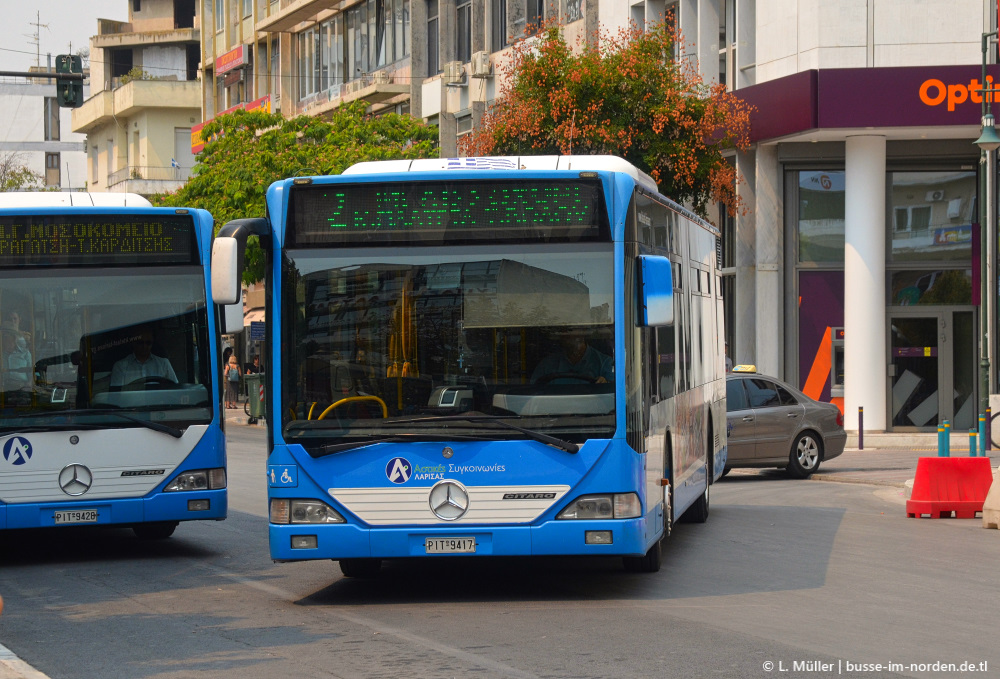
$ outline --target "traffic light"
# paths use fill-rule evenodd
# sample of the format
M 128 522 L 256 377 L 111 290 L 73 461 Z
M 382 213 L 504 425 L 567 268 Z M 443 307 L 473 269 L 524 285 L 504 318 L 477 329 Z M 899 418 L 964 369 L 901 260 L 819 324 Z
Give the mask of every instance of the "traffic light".
M 61 78 L 57 77 L 56 81 L 57 93 L 57 99 L 59 107 L 66 107 L 75 108 L 81 106 L 83 102 L 83 82 L 82 77 L 78 79 Z M 82 75 L 82 58 L 77 55 L 57 55 L 56 60 L 56 74 L 63 74 L 70 73 Z

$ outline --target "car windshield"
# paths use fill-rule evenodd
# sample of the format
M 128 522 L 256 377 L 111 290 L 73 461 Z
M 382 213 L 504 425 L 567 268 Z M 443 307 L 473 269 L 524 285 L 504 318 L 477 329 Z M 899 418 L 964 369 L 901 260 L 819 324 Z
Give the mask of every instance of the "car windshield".
M 515 255 L 509 247 L 477 246 L 409 249 L 405 255 L 391 255 L 384 250 L 297 250 L 285 252 L 283 283 L 282 344 L 285 348 L 281 420 L 286 439 L 316 448 L 410 434 L 426 437 L 529 438 L 537 432 L 575 442 L 613 433 L 615 406 L 614 386 L 612 248 L 610 244 L 520 246 Z M 472 412 L 490 417 L 453 417 Z M 516 427 L 497 425 L 500 419 Z
M 141 426 L 140 420 L 161 422 L 175 427 L 211 420 L 213 412 L 209 373 L 209 345 L 204 277 L 199 266 L 142 269 L 87 269 L 26 271 L 0 276 L 0 318 L 2 322 L 2 361 L 0 368 L 0 431 L 36 429 Z

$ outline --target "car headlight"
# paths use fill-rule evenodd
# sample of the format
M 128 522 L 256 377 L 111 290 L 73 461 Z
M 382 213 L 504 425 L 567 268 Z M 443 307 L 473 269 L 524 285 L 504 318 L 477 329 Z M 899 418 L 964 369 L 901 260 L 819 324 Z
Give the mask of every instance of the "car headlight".
M 273 498 L 270 503 L 270 522 L 278 524 L 313 524 L 346 523 L 345 519 L 335 510 L 324 502 L 317 500 L 308 500 Z
M 222 489 L 226 487 L 226 473 L 224 468 L 186 471 L 179 474 L 164 488 L 165 492 L 180 492 Z
M 584 520 L 619 519 L 635 518 L 641 516 L 641 503 L 636 493 L 621 493 L 617 494 L 588 495 L 579 497 L 571 503 L 557 515 L 557 519 Z

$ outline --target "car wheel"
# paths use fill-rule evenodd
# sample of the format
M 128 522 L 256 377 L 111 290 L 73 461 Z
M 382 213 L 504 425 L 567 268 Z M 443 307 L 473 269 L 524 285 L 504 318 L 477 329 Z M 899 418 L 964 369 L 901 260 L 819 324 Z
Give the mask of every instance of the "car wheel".
M 651 573 L 660 571 L 662 563 L 662 540 L 658 540 L 642 557 L 623 557 L 623 563 L 624 569 L 628 572 L 643 573 Z
M 177 522 L 153 522 L 151 523 L 137 524 L 132 527 L 133 532 L 139 539 L 146 540 L 157 540 L 169 538 L 172 535 L 178 524 Z
M 822 455 L 822 444 L 816 434 L 807 431 L 799 434 L 794 443 L 791 451 L 787 470 L 788 474 L 794 478 L 806 478 L 819 469 Z
M 731 472 L 732 468 L 733 467 L 727 466 L 723 468 L 723 470 L 722 474 L 720 478 L 724 478 L 725 477 Z
M 374 577 L 380 572 L 381 568 L 382 560 L 374 558 L 353 558 L 339 560 L 339 565 L 342 572 L 346 577 L 359 578 L 370 578 Z

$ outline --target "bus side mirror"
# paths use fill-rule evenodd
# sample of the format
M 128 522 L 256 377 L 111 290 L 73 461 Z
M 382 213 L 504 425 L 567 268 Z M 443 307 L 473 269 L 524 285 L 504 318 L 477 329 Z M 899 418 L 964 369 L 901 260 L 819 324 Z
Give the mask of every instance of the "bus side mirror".
M 213 242 L 212 250 L 211 277 L 213 301 L 217 304 L 224 305 L 234 304 L 240 301 L 242 295 L 240 281 L 238 243 L 237 239 L 232 237 L 217 237 Z
M 638 284 L 638 317 L 640 326 L 647 327 L 668 326 L 674 324 L 673 282 L 671 261 L 666 257 L 650 255 L 640 255 L 637 262 Z

